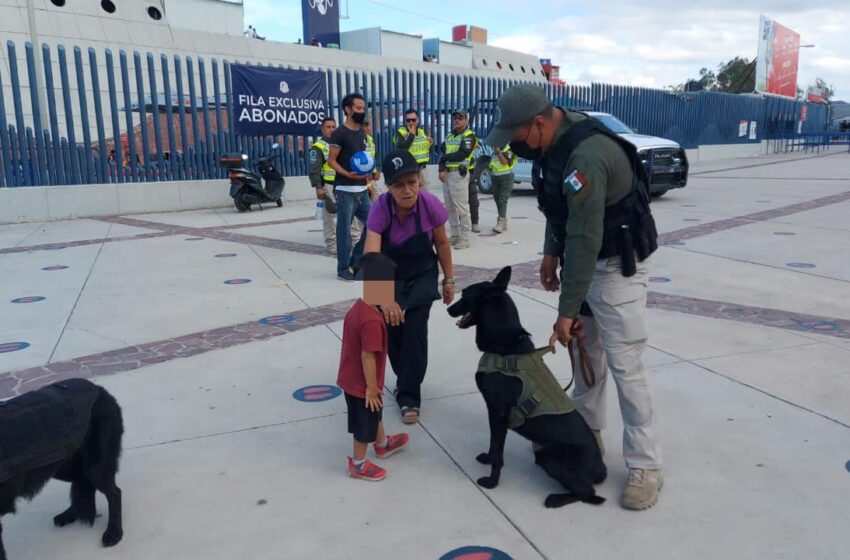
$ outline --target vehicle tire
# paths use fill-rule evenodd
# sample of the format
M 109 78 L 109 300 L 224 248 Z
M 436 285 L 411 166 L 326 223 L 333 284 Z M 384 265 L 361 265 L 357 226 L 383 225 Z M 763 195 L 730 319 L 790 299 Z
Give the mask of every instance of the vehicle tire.
M 275 201 L 278 208 L 279 208 L 283 206 L 283 203 L 281 198 L 279 198 Z
M 659 198 L 665 195 L 668 191 L 666 190 L 662 190 L 660 191 L 652 192 L 651 195 L 652 198 Z
M 250 204 L 243 201 L 242 194 L 243 191 L 240 190 L 234 198 L 234 204 L 237 210 L 240 212 L 250 211 Z
M 477 187 L 479 192 L 483 194 L 492 194 L 492 176 L 489 169 L 490 157 L 486 156 L 482 156 L 477 159 L 475 163 L 471 180 L 472 180 Z

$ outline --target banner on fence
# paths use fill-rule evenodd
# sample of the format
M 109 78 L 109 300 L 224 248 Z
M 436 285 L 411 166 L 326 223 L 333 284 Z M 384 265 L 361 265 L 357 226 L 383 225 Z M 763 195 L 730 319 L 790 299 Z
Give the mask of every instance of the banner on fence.
M 760 21 L 758 52 L 756 64 L 756 90 L 762 92 L 794 98 L 797 93 L 797 80 L 800 40 L 799 34 L 762 14 Z
M 315 135 L 320 127 L 322 119 L 329 114 L 325 76 L 322 72 L 239 65 L 233 64 L 231 68 L 233 91 L 233 113 L 238 134 L 258 136 L 287 134 L 302 135 Z

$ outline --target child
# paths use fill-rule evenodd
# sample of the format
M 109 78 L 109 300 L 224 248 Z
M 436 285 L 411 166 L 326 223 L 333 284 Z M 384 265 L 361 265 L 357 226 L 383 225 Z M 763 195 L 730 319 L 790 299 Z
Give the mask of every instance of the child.
M 387 354 L 387 330 L 383 315 L 377 307 L 394 302 L 394 261 L 381 253 L 367 253 L 361 257 L 355 266 L 355 278 L 363 280 L 363 298 L 358 300 L 345 316 L 343 328 L 342 348 L 337 385 L 344 390 L 348 413 L 348 430 L 353 436 L 353 457 L 348 457 L 348 470 L 351 477 L 372 481 L 379 481 L 386 477 L 386 470 L 366 459 L 369 442 L 374 444 L 374 450 L 377 458 L 386 458 L 404 448 L 409 442 L 409 434 L 386 435 L 382 419 L 382 395 Z

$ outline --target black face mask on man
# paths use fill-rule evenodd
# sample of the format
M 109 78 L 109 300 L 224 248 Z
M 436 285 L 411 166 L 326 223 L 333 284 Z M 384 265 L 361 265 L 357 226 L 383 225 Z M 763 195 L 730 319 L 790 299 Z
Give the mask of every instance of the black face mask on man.
M 532 125 L 525 139 L 521 141 L 514 141 L 510 142 L 510 150 L 519 157 L 528 160 L 539 160 L 542 156 L 542 151 L 540 147 L 536 148 L 531 148 L 527 143 L 528 138 L 530 137 L 531 131 L 534 127 L 534 125 Z
M 352 120 L 356 123 L 358 124 L 362 124 L 365 122 L 366 118 L 366 113 L 364 112 L 353 112 L 351 116 Z

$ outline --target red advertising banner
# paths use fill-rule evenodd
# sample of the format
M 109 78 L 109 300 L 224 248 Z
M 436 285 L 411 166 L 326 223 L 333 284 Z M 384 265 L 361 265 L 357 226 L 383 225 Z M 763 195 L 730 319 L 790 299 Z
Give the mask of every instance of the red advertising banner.
M 756 82 L 756 89 L 763 92 L 790 97 L 796 97 L 800 41 L 799 34 L 769 18 L 761 16 Z

